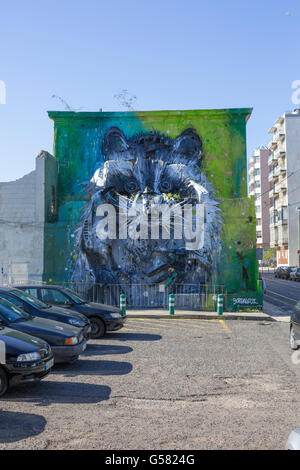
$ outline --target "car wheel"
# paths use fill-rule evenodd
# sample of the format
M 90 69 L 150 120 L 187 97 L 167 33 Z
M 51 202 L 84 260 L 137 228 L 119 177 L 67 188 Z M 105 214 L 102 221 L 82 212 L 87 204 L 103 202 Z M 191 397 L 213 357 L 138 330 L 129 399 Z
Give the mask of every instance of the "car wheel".
M 290 345 L 291 349 L 296 350 L 298 349 L 298 345 L 296 343 L 295 336 L 295 332 L 293 326 L 291 326 L 290 331 Z
M 7 375 L 3 368 L 0 368 L 0 396 L 4 395 L 7 392 L 9 384 L 8 380 Z
M 104 322 L 100 319 L 96 318 L 90 318 L 91 329 L 91 333 L 90 337 L 93 339 L 99 338 L 105 335 L 106 330 Z

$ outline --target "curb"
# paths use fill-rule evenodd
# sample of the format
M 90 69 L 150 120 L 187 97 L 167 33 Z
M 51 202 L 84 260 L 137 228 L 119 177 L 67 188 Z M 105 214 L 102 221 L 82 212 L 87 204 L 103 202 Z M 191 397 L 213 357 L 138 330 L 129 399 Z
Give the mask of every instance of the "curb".
M 145 319 L 149 318 L 154 319 L 170 319 L 170 321 L 173 319 L 199 319 L 222 320 L 252 320 L 256 321 L 269 320 L 267 321 L 274 320 L 269 315 L 265 314 L 252 314 L 254 315 L 246 314 L 245 315 L 237 314 L 235 315 L 230 313 L 222 315 L 212 314 L 176 314 L 172 315 L 164 314 L 139 314 L 127 313 L 127 318 L 134 318 Z

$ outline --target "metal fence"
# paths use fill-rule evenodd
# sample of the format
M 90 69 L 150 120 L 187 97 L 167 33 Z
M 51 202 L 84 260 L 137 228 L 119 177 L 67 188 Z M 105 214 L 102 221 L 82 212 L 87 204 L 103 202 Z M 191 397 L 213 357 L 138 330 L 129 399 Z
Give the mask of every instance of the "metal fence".
M 224 286 L 212 285 L 190 284 L 178 284 L 167 286 L 163 284 L 110 284 L 106 285 L 89 283 L 57 282 L 54 284 L 71 288 L 80 295 L 92 302 L 102 303 L 116 306 L 120 306 L 120 295 L 125 294 L 127 308 L 137 309 L 140 308 L 163 308 L 167 309 L 169 301 L 169 294 L 175 294 L 175 308 L 195 310 L 216 311 L 218 293 L 224 295 L 224 305 L 226 305 L 226 293 L 224 293 Z M 26 283 L 33 285 L 43 285 L 47 283 L 40 281 L 27 281 Z M 24 284 L 22 281 L 14 284 Z
M 205 310 L 216 310 L 217 295 L 224 292 L 223 286 L 213 286 L 194 284 L 178 284 L 167 287 L 163 284 L 124 284 L 122 285 L 118 284 L 102 285 L 98 284 L 90 285 L 78 283 L 74 283 L 67 285 L 86 298 L 93 302 L 98 302 L 118 306 L 121 293 L 126 295 L 126 303 L 128 308 L 168 308 L 169 294 L 175 294 L 175 307 L 180 309 Z

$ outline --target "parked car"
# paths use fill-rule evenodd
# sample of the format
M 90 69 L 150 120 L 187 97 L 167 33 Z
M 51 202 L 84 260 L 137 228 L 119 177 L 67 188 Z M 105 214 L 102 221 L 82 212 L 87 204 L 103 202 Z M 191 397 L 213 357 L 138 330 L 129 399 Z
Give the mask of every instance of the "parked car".
M 0 298 L 0 326 L 5 326 L 17 331 L 31 335 L 45 341 L 50 345 L 54 355 L 55 362 L 72 362 L 77 359 L 80 354 L 82 354 L 86 347 L 86 339 L 84 338 L 82 330 L 67 324 L 37 317 L 33 317 L 17 306 L 5 299 Z
M 107 331 L 115 331 L 122 328 L 126 320 L 126 315 L 123 315 L 122 310 L 117 307 L 107 305 L 98 303 L 89 302 L 85 299 L 70 289 L 58 286 L 51 285 L 33 286 L 28 285 L 24 286 L 18 286 L 18 288 L 27 292 L 50 305 L 58 305 L 69 308 L 73 311 L 78 312 L 86 316 L 90 320 L 91 326 L 91 335 L 90 337 L 94 339 L 102 337 Z
M 295 281 L 300 281 L 300 268 L 293 268 L 290 273 L 289 279 Z
M 283 279 L 289 279 L 290 273 L 292 269 L 292 267 L 288 266 L 281 266 L 277 268 L 274 273 L 275 277 Z
M 90 323 L 86 316 L 79 313 L 67 310 L 57 306 L 54 307 L 39 300 L 35 297 L 21 290 L 14 288 L 6 288 L 0 287 L 0 297 L 4 298 L 8 300 L 21 308 L 31 315 L 65 323 L 82 329 L 85 338 L 89 338 L 91 331 Z
M 290 434 L 288 438 L 288 440 L 285 447 L 285 450 L 300 450 L 300 428 L 295 428 Z
M 300 302 L 298 302 L 294 307 L 291 314 L 290 323 L 290 345 L 292 349 L 297 350 L 300 345 Z
M 50 372 L 54 364 L 53 353 L 50 346 L 44 341 L 26 334 L 0 325 L 0 346 L 1 350 L 0 377 L 0 396 L 4 395 L 11 386 L 18 384 L 29 382 L 38 381 L 46 377 Z

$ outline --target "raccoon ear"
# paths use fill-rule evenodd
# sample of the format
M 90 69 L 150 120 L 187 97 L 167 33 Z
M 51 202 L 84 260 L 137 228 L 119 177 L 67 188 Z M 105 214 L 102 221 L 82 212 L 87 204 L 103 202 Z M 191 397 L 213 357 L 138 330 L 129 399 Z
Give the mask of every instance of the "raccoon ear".
M 202 152 L 203 148 L 202 146 L 202 142 L 199 136 L 194 129 L 188 128 L 179 135 L 174 141 L 173 147 L 173 151 L 177 154 L 183 155 L 193 159 L 198 159 L 202 160 L 203 157 Z
M 122 130 L 117 127 L 112 127 L 107 130 L 106 134 L 105 134 L 102 146 L 102 152 L 105 157 L 105 160 L 111 159 L 115 159 L 114 154 L 118 154 L 127 150 L 129 147 L 127 140 Z

